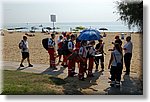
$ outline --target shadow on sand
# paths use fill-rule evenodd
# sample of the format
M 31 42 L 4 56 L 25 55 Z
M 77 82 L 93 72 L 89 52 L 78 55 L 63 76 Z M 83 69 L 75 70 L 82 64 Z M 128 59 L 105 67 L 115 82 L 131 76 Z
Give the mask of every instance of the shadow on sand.
M 85 81 L 80 81 L 78 78 L 78 76 L 74 77 L 67 77 L 64 79 L 66 82 L 67 83 L 63 85 L 64 89 L 64 94 L 67 95 L 82 95 L 83 94 L 82 89 L 92 90 L 91 91 L 91 92 L 95 92 L 99 91 L 93 88 L 89 88 L 93 85 L 97 85 L 97 84 L 96 80 L 99 79 L 100 76 L 104 74 L 101 72 L 95 72 L 94 75 L 94 77 L 89 77 L 84 80 Z M 86 94 L 94 94 L 92 93 L 83 93 Z
M 21 68 L 23 67 L 18 67 L 17 70 L 24 70 L 28 68 L 30 67 L 25 67 Z

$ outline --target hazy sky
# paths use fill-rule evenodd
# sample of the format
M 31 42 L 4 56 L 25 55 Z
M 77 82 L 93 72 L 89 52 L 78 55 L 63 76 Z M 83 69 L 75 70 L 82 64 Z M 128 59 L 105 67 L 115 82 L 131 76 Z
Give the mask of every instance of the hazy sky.
M 104 22 L 115 21 L 117 20 L 119 16 L 118 16 L 112 12 L 116 11 L 116 10 L 114 1 L 117 1 L 115 0 L 40 0 L 36 0 L 16 1 L 12 0 L 12 2 L 8 1 L 2 2 L 3 14 L 3 23 L 28 23 L 26 22 L 33 23 L 41 23 L 50 22 L 49 15 L 54 14 L 56 14 L 57 18 L 57 22 Z

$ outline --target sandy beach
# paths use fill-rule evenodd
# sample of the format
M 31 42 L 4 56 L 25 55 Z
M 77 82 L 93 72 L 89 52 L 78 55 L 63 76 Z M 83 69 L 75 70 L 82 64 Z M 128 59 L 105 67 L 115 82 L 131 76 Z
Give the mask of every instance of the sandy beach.
M 15 61 L 20 62 L 21 58 L 21 52 L 19 48 L 18 49 L 18 44 L 22 38 L 22 36 L 26 33 L 21 32 L 7 33 L 9 32 L 5 31 L 5 36 L 0 36 L 2 38 L 3 42 L 3 46 L 2 50 L 3 58 L 4 61 Z M 35 33 L 35 36 L 31 37 L 28 37 L 29 47 L 31 63 L 42 64 L 49 64 L 49 56 L 47 52 L 43 47 L 41 42 L 43 38 L 46 38 L 50 36 L 39 32 L 40 33 Z M 143 60 L 142 55 L 142 38 L 143 36 L 137 33 L 135 33 L 131 35 L 133 44 L 133 54 L 131 64 L 131 72 L 136 73 L 138 73 L 138 75 L 141 75 L 142 65 Z M 110 43 L 113 41 L 114 41 L 114 37 L 119 34 L 122 34 L 118 32 L 114 33 L 114 32 L 111 33 L 110 31 L 108 34 L 107 32 L 107 37 L 103 38 L 103 40 L 105 44 L 104 50 L 106 54 L 105 57 L 105 69 L 107 69 L 110 56 L 110 51 L 107 50 L 111 48 L 114 46 Z M 123 45 L 127 42 L 124 40 L 126 39 L 122 40 L 123 44 Z M 126 34 L 125 37 L 130 33 L 124 33 Z M 55 37 L 59 36 L 59 34 Z M 125 71 L 125 66 L 124 69 Z

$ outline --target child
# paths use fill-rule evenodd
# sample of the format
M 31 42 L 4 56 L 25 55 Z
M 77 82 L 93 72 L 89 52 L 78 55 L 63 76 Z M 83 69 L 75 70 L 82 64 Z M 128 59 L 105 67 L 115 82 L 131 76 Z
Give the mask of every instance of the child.
M 79 50 L 79 55 L 80 59 L 83 59 L 81 60 L 80 61 L 79 74 L 79 80 L 83 80 L 82 81 L 85 79 L 84 76 L 84 72 L 86 72 L 87 64 L 87 58 L 86 60 L 87 55 L 86 44 L 87 46 L 87 41 L 82 41 L 81 44 L 81 46 Z
M 24 67 L 23 63 L 26 58 L 27 58 L 28 64 L 29 64 L 28 67 L 33 67 L 32 63 L 31 65 L 30 63 L 29 54 L 29 50 L 27 38 L 26 36 L 23 36 L 23 40 L 21 40 L 21 42 L 19 44 L 22 54 L 22 59 L 20 65 L 20 67 Z
M 88 74 L 87 77 L 94 77 L 93 73 L 92 72 L 94 61 L 95 52 L 94 45 L 95 45 L 95 41 L 90 41 L 89 44 L 89 58 L 88 56 L 89 60 L 88 70 Z
M 101 71 L 104 71 L 104 50 L 103 49 L 104 45 L 103 40 L 99 40 L 99 42 L 96 46 L 95 48 L 96 50 L 96 54 L 101 54 L 101 56 L 96 56 L 95 58 L 96 70 L 94 71 L 98 71 L 99 61 L 100 59 L 101 63 Z
M 117 87 L 121 86 L 120 85 L 121 76 L 122 72 L 122 56 L 123 58 L 122 51 L 120 49 L 120 45 L 118 44 L 114 44 L 115 47 L 113 48 L 115 48 L 113 52 L 111 53 L 111 57 L 109 62 L 108 69 L 110 69 L 111 79 L 111 84 L 109 85 L 114 86 L 116 84 Z M 110 68 L 111 65 L 111 70 Z
M 57 49 L 59 58 L 58 64 L 60 62 L 62 62 L 61 59 L 63 52 L 62 54 L 62 49 L 63 39 L 63 35 L 60 35 L 58 41 L 58 51 Z

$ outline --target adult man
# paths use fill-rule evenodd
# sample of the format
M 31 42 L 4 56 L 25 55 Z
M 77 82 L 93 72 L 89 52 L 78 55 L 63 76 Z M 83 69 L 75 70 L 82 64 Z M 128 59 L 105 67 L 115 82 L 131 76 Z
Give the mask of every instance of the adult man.
M 50 68 L 56 69 L 55 62 L 55 43 L 54 38 L 55 40 L 55 34 L 51 34 L 51 38 L 48 39 L 48 51 L 50 58 Z
M 22 59 L 20 65 L 20 67 L 24 67 L 23 63 L 26 58 L 27 58 L 28 64 L 29 64 L 28 67 L 34 67 L 32 66 L 34 65 L 30 64 L 29 53 L 29 49 L 28 45 L 27 38 L 26 36 L 23 36 L 23 40 L 21 40 L 21 42 L 19 44 L 20 50 L 21 48 L 22 55 Z
M 126 39 L 127 43 L 125 44 L 123 48 L 125 53 L 124 56 L 124 60 L 126 69 L 125 73 L 126 71 L 125 75 L 129 75 L 130 73 L 130 65 L 132 54 L 133 45 L 131 41 L 131 36 L 128 36 Z

